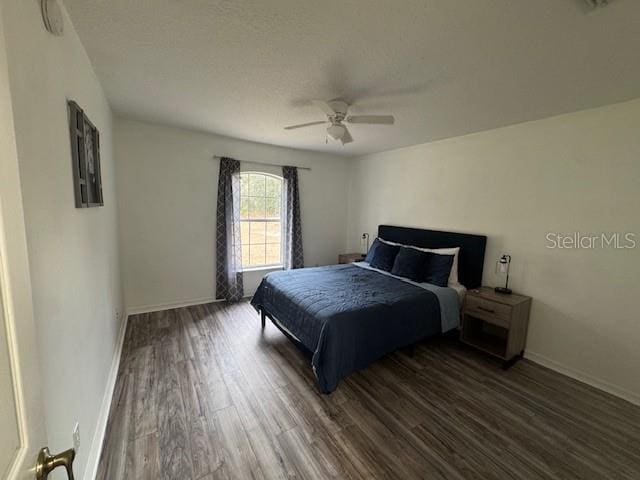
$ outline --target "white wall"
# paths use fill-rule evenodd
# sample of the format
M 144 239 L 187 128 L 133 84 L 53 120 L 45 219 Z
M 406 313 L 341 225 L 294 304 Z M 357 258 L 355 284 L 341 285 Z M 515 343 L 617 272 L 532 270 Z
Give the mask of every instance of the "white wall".
M 374 237 L 378 225 L 383 223 L 486 234 L 488 238 L 484 279 L 486 284 L 495 285 L 504 280 L 495 276 L 495 262 L 502 251 L 513 255 L 511 287 L 534 298 L 526 353 L 530 358 L 640 403 L 640 331 L 637 312 L 637 300 L 640 294 L 640 100 L 629 102 L 393 151 L 363 157 L 352 161 L 350 174 L 349 247 L 358 248 L 360 232 L 367 231 Z M 546 248 L 548 232 L 575 232 L 585 233 L 614 232 L 634 232 L 639 246 L 632 250 L 555 250 Z
M 115 123 L 117 182 L 122 260 L 127 311 L 139 311 L 194 302 L 211 301 L 215 296 L 215 236 L 215 210 L 219 164 L 214 155 L 228 156 L 247 161 L 311 167 L 312 171 L 300 170 L 299 175 L 305 261 L 306 266 L 337 263 L 337 255 L 344 249 L 347 206 L 347 160 L 333 156 L 255 143 L 214 135 L 116 118 Z M 245 273 L 245 294 L 252 294 L 264 272 Z M 243 162 L 242 169 L 281 174 L 281 168 Z
M 115 312 L 122 304 L 118 253 L 111 111 L 85 52 L 66 14 L 64 36 L 59 38 L 45 32 L 38 1 L 7 0 L 2 3 L 11 89 L 33 295 L 34 311 L 43 373 L 42 388 L 45 406 L 46 426 L 51 452 L 61 451 L 72 446 L 72 430 L 76 421 L 80 422 L 82 444 L 75 463 L 76 478 L 82 478 L 97 424 L 121 322 L 115 318 Z M 105 206 L 100 208 L 75 209 L 66 99 L 74 99 L 83 107 L 100 132 L 102 169 Z M 54 478 L 66 478 L 59 471 Z

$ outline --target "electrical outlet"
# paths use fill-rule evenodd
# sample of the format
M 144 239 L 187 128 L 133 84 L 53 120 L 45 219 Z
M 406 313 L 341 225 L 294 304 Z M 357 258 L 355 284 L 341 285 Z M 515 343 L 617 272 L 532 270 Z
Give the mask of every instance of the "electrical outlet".
M 115 316 L 117 320 L 119 320 L 121 316 L 121 313 L 119 308 L 115 308 Z
M 78 422 L 77 421 L 73 430 L 73 442 L 74 448 L 77 452 L 78 451 L 80 447 L 80 426 Z

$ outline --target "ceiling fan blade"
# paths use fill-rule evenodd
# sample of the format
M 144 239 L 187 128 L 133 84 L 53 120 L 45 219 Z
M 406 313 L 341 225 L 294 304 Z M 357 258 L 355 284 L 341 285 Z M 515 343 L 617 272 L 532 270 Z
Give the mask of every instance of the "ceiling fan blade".
M 330 106 L 328 102 L 321 100 L 312 100 L 312 103 L 317 107 L 322 110 L 325 114 L 329 116 L 333 116 L 337 114 L 336 113 L 334 109 Z
M 395 121 L 394 117 L 390 115 L 358 115 L 354 116 L 349 116 L 344 120 L 348 123 L 361 124 L 373 124 L 394 125 Z
M 324 121 L 318 121 L 301 124 L 290 126 L 284 127 L 285 130 L 289 130 L 307 127 L 310 126 L 324 124 L 328 123 L 326 120 Z
M 345 126 L 345 131 L 342 137 L 341 138 L 342 145 L 353 142 L 353 139 L 348 129 Z

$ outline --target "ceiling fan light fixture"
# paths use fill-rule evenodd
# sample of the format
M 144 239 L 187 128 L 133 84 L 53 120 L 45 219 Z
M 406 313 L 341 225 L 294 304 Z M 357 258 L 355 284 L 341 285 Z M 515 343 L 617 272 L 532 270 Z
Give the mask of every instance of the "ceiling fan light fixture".
M 327 134 L 332 138 L 335 140 L 340 140 L 344 135 L 346 131 L 346 129 L 343 125 L 337 124 L 333 124 L 327 128 Z

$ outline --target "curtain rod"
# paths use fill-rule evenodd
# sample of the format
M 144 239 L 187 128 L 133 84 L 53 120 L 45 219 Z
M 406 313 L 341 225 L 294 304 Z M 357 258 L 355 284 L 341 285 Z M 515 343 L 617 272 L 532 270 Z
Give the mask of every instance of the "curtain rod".
M 238 160 L 238 161 L 246 163 L 250 163 L 260 165 L 265 165 L 279 167 L 287 166 L 289 165 L 276 164 L 272 163 L 262 162 L 250 161 Z M 293 166 L 300 170 L 306 170 L 311 171 L 311 167 L 304 167 L 292 165 Z M 213 158 L 216 159 L 220 159 L 223 157 L 218 155 L 214 155 Z M 228 157 L 231 158 L 233 157 Z

